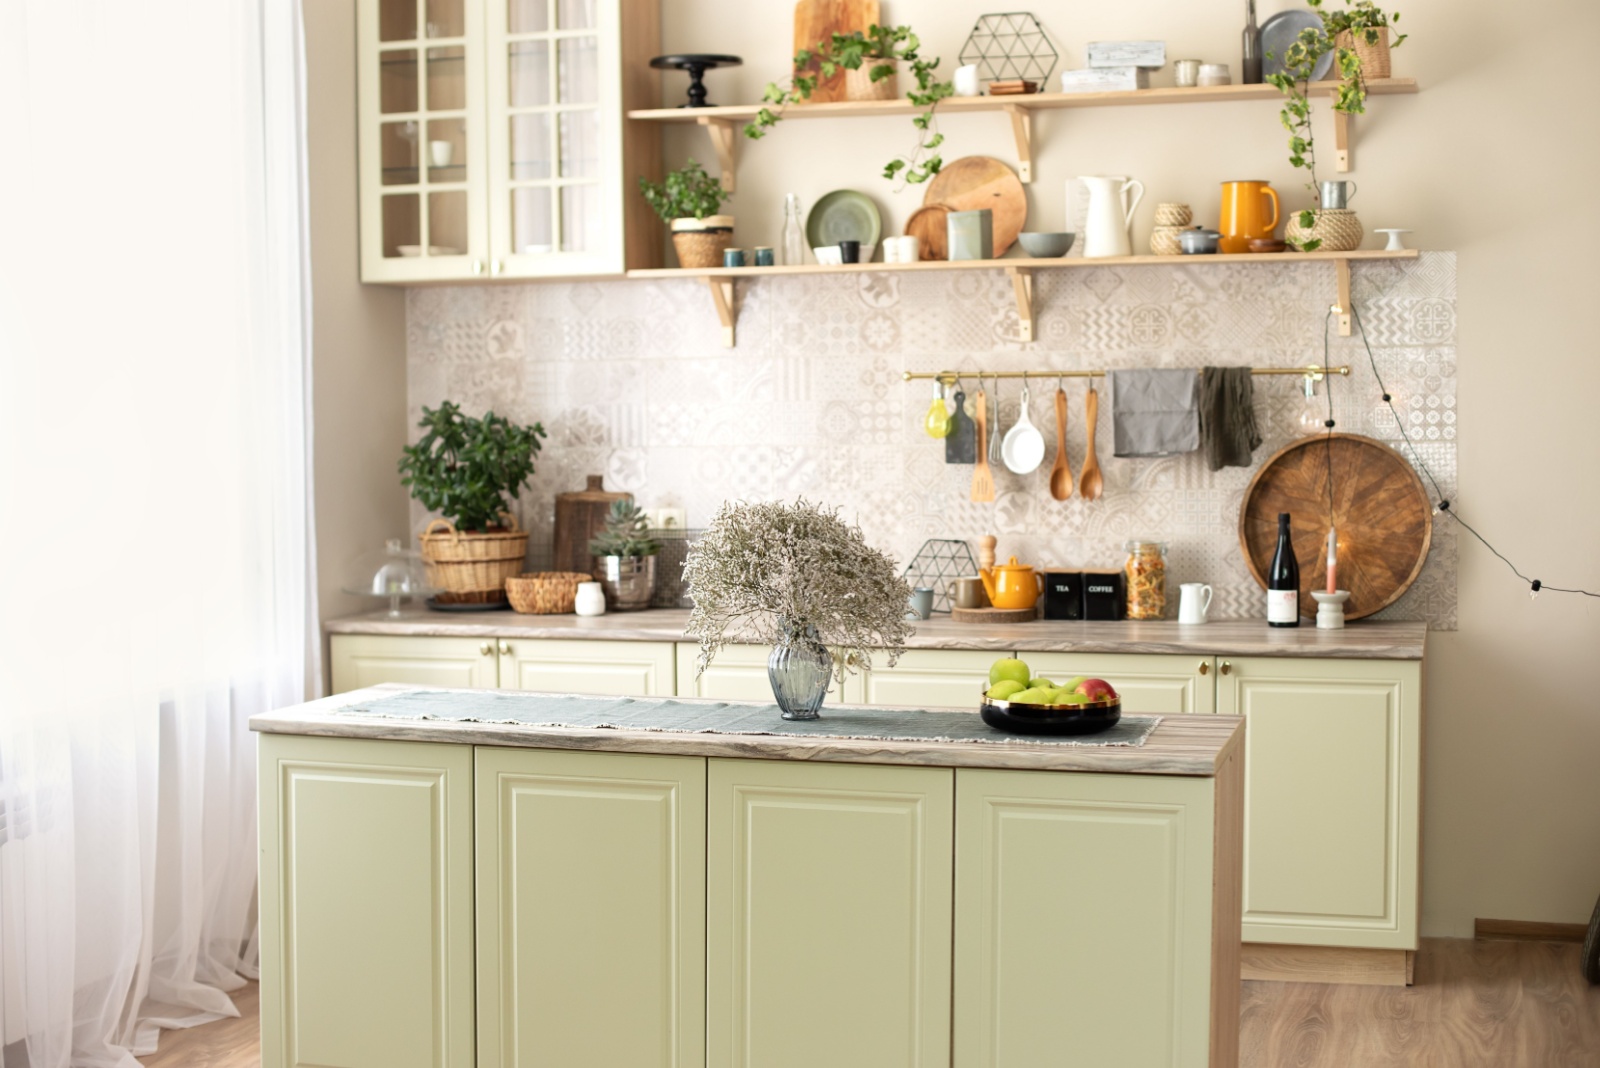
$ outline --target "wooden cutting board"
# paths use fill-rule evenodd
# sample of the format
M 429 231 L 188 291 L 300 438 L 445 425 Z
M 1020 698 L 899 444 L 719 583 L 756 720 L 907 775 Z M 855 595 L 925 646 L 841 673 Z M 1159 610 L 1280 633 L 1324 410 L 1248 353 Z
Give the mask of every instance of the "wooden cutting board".
M 972 609 L 958 607 L 952 608 L 952 618 L 954 622 L 984 624 L 1010 624 L 1032 622 L 1038 618 L 1037 608 L 1019 609 L 1001 609 L 992 607 Z
M 631 499 L 631 493 L 604 491 L 602 475 L 589 475 L 586 490 L 556 494 L 553 536 L 552 569 L 558 571 L 592 573 L 595 567 L 594 558 L 588 547 L 589 540 L 603 529 L 612 502 L 621 499 Z
M 1264 463 L 1245 493 L 1240 518 L 1240 541 L 1249 568 L 1263 590 L 1276 543 L 1278 513 L 1291 514 L 1291 538 L 1301 574 L 1301 616 L 1314 617 L 1318 608 L 1309 591 L 1326 587 L 1326 543 L 1330 513 L 1328 475 L 1331 456 L 1333 477 L 1332 515 L 1338 538 L 1338 586 L 1351 592 L 1344 611 L 1348 621 L 1368 616 L 1395 602 L 1417 580 L 1431 544 L 1432 504 L 1417 473 L 1403 456 L 1383 443 L 1353 434 L 1318 435 L 1291 443 Z
M 942 205 L 926 205 L 913 213 L 906 223 L 905 234 L 919 238 L 919 261 L 943 261 L 948 259 L 948 209 Z
M 997 159 L 976 156 L 962 158 L 945 165 L 930 183 L 924 197 L 924 205 L 942 205 L 950 211 L 967 211 L 987 208 L 992 211 L 993 256 L 998 259 L 1014 244 L 1026 221 L 1027 203 L 1023 185 L 1009 166 Z
M 846 34 L 864 30 L 880 21 L 880 0 L 798 0 L 794 10 L 794 53 L 804 50 L 814 50 L 818 42 L 828 40 L 833 32 Z M 844 71 L 839 71 L 832 78 L 819 80 L 809 102 L 840 101 L 846 99 Z M 814 60 L 811 69 L 815 70 L 817 65 Z

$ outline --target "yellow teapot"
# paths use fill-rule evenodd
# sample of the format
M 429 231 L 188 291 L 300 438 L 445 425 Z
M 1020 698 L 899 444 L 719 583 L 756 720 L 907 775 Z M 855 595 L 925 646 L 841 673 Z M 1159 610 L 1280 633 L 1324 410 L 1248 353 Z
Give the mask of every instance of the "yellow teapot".
M 991 604 L 996 608 L 1007 609 L 1027 609 L 1033 607 L 1044 590 L 1044 579 L 1042 573 L 1036 572 L 1032 566 L 1018 563 L 1016 556 L 1011 556 L 1007 564 L 979 570 L 980 575 Z

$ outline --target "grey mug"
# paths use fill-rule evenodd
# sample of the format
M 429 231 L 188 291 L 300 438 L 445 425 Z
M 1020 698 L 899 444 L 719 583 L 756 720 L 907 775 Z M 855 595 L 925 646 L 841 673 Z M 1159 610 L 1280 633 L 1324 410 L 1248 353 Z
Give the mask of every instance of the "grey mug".
M 931 588 L 925 587 L 916 587 L 908 599 L 907 619 L 928 620 L 932 612 L 935 591 Z
M 1322 210 L 1345 210 L 1356 193 L 1356 183 L 1346 180 L 1325 180 L 1320 183 L 1320 202 Z

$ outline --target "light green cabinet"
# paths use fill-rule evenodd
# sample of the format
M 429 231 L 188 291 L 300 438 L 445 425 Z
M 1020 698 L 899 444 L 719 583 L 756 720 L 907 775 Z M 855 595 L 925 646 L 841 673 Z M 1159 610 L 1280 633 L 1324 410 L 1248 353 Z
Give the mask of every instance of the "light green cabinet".
M 477 638 L 369 635 L 333 635 L 330 640 L 331 693 L 340 693 L 384 683 L 393 683 L 446 688 L 496 688 L 499 670 L 494 640 Z
M 476 759 L 477 828 L 478 1068 L 650 1068 L 678 1068 L 704 1064 L 705 760 L 691 757 L 479 748 Z
M 473 1068 L 474 1060 L 472 753 L 466 746 L 264 735 L 259 741 L 262 1064 L 274 1068 Z
M 887 666 L 887 653 L 879 652 L 874 657 L 874 668 L 862 675 L 864 688 L 863 702 L 874 705 L 969 708 L 976 709 L 982 691 L 987 687 L 989 669 L 994 660 L 1011 654 L 966 650 L 908 650 L 902 654 L 895 666 Z
M 951 917 L 953 773 L 950 769 L 831 765 L 713 759 L 709 763 L 707 843 L 707 1065 L 711 1068 L 939 1068 L 950 1064 Z
M 1245 941 L 1413 950 L 1417 947 L 1421 708 L 1421 671 L 1419 662 L 1229 657 L 1219 678 L 1219 710 L 1246 717 Z
M 618 696 L 672 696 L 677 689 L 673 642 L 648 642 L 406 636 L 338 634 L 330 638 L 331 692 L 338 693 L 384 683 L 461 688 L 496 688 Z
M 767 703 L 775 699 L 766 668 L 771 647 L 745 644 L 725 646 L 702 674 L 698 672 L 698 645 L 679 643 L 676 648 L 677 695 L 682 696 L 709 698 L 718 700 Z M 836 681 L 831 685 L 824 704 L 864 704 L 862 673 L 847 676 L 842 688 Z
M 1125 712 L 1165 714 L 1215 713 L 1215 664 L 1212 656 L 1180 656 L 1168 654 L 1080 653 L 1024 653 L 1019 654 L 1035 673 L 1059 682 L 1081 675 L 1106 679 L 1120 692 Z

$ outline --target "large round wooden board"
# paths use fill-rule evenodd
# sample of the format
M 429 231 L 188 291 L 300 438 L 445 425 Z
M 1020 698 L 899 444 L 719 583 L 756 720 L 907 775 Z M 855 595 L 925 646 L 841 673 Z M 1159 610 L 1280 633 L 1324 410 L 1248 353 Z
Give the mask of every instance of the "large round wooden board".
M 948 231 L 947 227 L 948 209 L 942 205 L 925 205 L 914 212 L 906 222 L 905 234 L 919 238 L 919 259 L 926 261 L 943 261 L 948 259 Z
M 1005 624 L 1033 622 L 1038 618 L 1036 606 L 1025 609 L 1003 609 L 991 607 L 970 609 L 957 607 L 951 609 L 953 622 L 984 624 Z
M 1398 452 L 1378 441 L 1355 435 L 1338 434 L 1309 437 L 1288 445 L 1266 461 L 1248 486 L 1241 509 L 1239 529 L 1242 551 L 1254 578 L 1264 589 L 1277 538 L 1277 515 L 1287 511 L 1291 516 L 1291 536 L 1301 575 L 1301 615 L 1314 618 L 1317 606 L 1308 591 L 1326 588 L 1326 542 L 1329 525 L 1329 473 L 1331 459 L 1333 495 L 1332 518 L 1338 533 L 1338 586 L 1351 592 L 1345 609 L 1346 619 L 1364 618 L 1395 602 L 1416 581 L 1431 545 L 1432 505 L 1415 470 Z
M 943 167 L 929 184 L 924 199 L 924 205 L 943 205 L 951 211 L 992 210 L 993 257 L 998 259 L 1014 244 L 1026 221 L 1027 203 L 1023 185 L 1011 168 L 1001 161 L 993 158 L 973 156 L 956 160 Z

